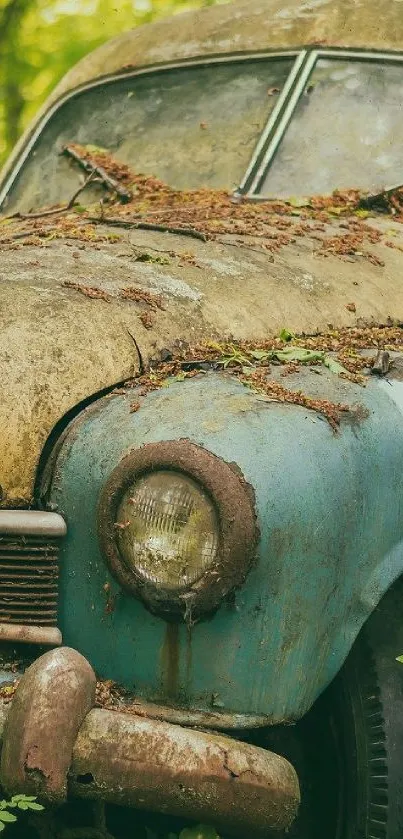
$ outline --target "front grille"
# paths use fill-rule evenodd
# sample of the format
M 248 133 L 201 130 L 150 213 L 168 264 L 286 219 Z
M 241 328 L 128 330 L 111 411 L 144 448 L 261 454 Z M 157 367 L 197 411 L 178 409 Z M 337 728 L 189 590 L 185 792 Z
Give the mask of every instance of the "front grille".
M 58 545 L 56 540 L 42 536 L 21 536 L 0 535 L 0 623 L 43 626 L 55 626 L 57 622 L 58 584 Z

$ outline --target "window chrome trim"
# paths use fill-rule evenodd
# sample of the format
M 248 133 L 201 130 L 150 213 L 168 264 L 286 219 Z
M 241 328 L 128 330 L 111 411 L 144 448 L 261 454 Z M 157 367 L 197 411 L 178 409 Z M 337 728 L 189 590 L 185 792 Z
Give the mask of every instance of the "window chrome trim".
M 253 185 L 255 172 L 271 136 L 277 125 L 279 118 L 282 113 L 293 90 L 303 64 L 306 59 L 307 52 L 303 49 L 297 56 L 274 108 L 269 117 L 265 127 L 258 141 L 251 158 L 245 174 L 238 188 L 237 193 L 242 194 L 251 190 L 250 184 L 251 180 Z
M 313 52 L 303 54 L 302 61 L 298 73 L 293 81 L 289 98 L 282 114 L 278 113 L 277 124 L 273 124 L 273 130 L 269 136 L 264 156 L 260 163 L 254 170 L 254 176 L 249 189 L 252 194 L 256 192 L 281 141 L 287 128 L 302 93 L 305 88 L 310 75 L 316 60 Z
M 362 60 L 387 63 L 403 63 L 403 57 L 402 53 L 397 53 L 342 49 L 332 49 L 317 49 L 306 51 L 308 57 L 303 64 L 295 82 L 293 91 L 287 106 L 282 116 L 278 115 L 277 123 L 273 126 L 272 135 L 269 139 L 265 154 L 259 165 L 256 160 L 253 172 L 254 177 L 246 191 L 242 193 L 247 200 L 258 201 L 270 200 L 270 195 L 262 196 L 259 191 L 269 171 L 272 162 L 284 136 L 298 104 L 300 98 L 314 70 L 318 59 L 323 58 Z
M 8 194 L 19 174 L 38 138 L 53 116 L 66 102 L 83 93 L 115 82 L 140 76 L 189 67 L 200 67 L 218 64 L 232 64 L 240 62 L 255 60 L 266 60 L 284 57 L 298 57 L 300 50 L 296 49 L 289 50 L 248 53 L 214 56 L 203 58 L 186 59 L 166 64 L 157 64 L 135 69 L 129 72 L 111 74 L 100 77 L 89 83 L 77 87 L 63 95 L 52 104 L 36 125 L 32 133 L 21 150 L 18 157 L 9 173 L 0 185 L 0 210 Z

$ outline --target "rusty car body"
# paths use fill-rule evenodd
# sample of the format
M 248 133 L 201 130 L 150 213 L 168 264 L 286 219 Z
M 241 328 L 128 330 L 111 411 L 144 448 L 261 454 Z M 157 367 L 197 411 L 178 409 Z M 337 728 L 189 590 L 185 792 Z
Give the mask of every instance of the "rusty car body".
M 250 836 L 291 829 L 290 835 L 342 839 L 398 839 L 402 830 L 402 670 L 395 658 L 402 653 L 403 495 L 403 284 L 402 122 L 403 4 L 398 0 L 250 0 L 191 12 L 125 33 L 84 58 L 60 83 L 5 165 L 0 184 L 1 305 L 0 310 L 0 639 L 3 643 L 1 784 L 10 792 L 31 792 L 57 805 L 71 795 L 211 822 L 232 835 Z M 18 669 L 10 688 L 10 660 L 32 661 Z

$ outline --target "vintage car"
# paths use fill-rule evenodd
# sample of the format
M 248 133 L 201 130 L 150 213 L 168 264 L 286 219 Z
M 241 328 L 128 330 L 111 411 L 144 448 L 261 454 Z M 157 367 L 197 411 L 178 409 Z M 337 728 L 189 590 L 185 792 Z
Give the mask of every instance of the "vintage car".
M 302 839 L 397 839 L 403 835 L 403 665 L 403 498 L 403 150 L 403 2 L 397 0 L 244 0 L 191 12 L 128 32 L 97 49 L 66 75 L 7 161 L 0 184 L 0 355 L 2 386 L 0 409 L 0 610 L 2 726 L 1 784 L 8 794 L 29 793 L 55 807 L 72 798 L 149 811 L 214 826 L 221 835 L 255 836 L 282 833 Z

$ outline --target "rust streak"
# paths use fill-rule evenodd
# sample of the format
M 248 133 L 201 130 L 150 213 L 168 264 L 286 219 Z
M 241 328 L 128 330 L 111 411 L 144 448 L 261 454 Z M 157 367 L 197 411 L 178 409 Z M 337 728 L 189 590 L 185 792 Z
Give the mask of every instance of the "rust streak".
M 175 698 L 178 693 L 179 661 L 179 624 L 171 623 L 166 624 L 165 636 L 162 649 L 161 663 L 162 665 L 162 679 L 164 692 L 168 698 Z

